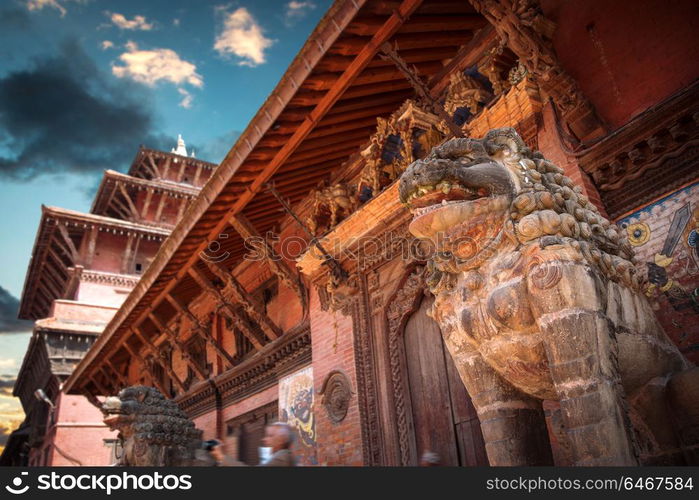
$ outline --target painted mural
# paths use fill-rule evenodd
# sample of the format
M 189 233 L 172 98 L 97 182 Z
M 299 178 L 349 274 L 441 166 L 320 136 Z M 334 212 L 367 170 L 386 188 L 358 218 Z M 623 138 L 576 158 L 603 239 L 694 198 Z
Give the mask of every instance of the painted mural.
M 294 450 L 300 464 L 311 465 L 317 465 L 315 422 L 313 407 L 314 399 L 313 370 L 310 366 L 281 379 L 279 383 L 279 412 L 280 420 L 287 422 L 297 429 L 297 444 Z
M 646 274 L 648 281 L 646 292 L 665 330 L 686 356 L 695 363 L 699 362 L 699 182 L 681 189 L 616 222 L 626 231 L 631 244 L 634 248 L 638 265 Z

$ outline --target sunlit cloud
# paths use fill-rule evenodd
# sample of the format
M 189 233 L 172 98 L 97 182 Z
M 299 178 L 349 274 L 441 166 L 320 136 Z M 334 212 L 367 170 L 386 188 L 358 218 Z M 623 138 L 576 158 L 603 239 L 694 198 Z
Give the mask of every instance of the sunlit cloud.
M 37 10 L 41 10 L 45 7 L 51 8 L 55 9 L 59 11 L 61 17 L 65 16 L 67 12 L 65 8 L 56 0 L 28 0 L 27 5 L 28 10 L 33 11 Z
M 128 42 L 126 46 L 127 52 L 120 54 L 119 59 L 122 65 L 112 64 L 112 73 L 119 78 L 128 78 L 152 87 L 160 81 L 167 81 L 177 85 L 188 84 L 197 87 L 203 87 L 203 77 L 196 72 L 196 65 L 184 60 L 173 50 L 161 48 L 150 50 L 140 50 L 135 42 Z
M 60 2 L 57 0 L 28 0 L 24 3 L 29 11 L 36 11 L 43 10 L 45 7 L 51 9 L 57 10 L 60 14 L 61 18 L 65 16 L 68 10 L 63 6 L 67 2 L 86 3 L 90 0 L 60 0 Z
M 246 8 L 241 7 L 231 13 L 222 8 L 218 9 L 224 14 L 223 28 L 215 39 L 214 49 L 222 56 L 234 56 L 240 58 L 239 65 L 253 67 L 265 63 L 266 59 L 265 52 L 275 41 L 265 37 L 261 27 Z
M 292 0 L 286 4 L 285 9 L 285 19 L 288 23 L 292 23 L 297 20 L 305 17 L 308 12 L 316 8 L 315 2 L 309 0 L 303 1 Z
M 191 108 L 193 97 L 187 90 L 182 88 L 178 88 L 177 90 L 180 95 L 184 97 L 182 99 L 178 105 L 184 108 L 187 109 Z
M 114 47 L 114 43 L 108 40 L 105 40 L 101 42 L 101 46 L 102 50 L 106 50 Z
M 148 31 L 154 28 L 153 23 L 149 23 L 143 15 L 136 15 L 131 19 L 127 19 L 123 14 L 117 13 L 111 13 L 107 12 L 107 14 L 114 25 L 123 30 L 133 30 Z

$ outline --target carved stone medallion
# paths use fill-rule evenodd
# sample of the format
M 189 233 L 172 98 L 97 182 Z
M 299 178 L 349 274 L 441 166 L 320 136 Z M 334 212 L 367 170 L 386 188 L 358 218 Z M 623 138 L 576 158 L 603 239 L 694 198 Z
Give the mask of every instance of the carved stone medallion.
M 327 412 L 328 416 L 332 422 L 337 423 L 341 422 L 346 417 L 353 392 L 351 388 L 350 380 L 344 372 L 336 370 L 329 373 L 326 377 L 322 388 L 319 392 L 323 397 L 321 401 Z

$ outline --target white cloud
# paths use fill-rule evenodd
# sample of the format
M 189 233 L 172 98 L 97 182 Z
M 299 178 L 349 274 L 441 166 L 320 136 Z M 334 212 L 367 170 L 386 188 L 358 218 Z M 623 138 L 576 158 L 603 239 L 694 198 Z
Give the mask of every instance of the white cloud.
M 316 6 L 313 1 L 309 0 L 303 1 L 292 0 L 286 4 L 285 16 L 287 21 L 299 19 L 305 16 L 309 10 L 312 10 L 316 8 Z
M 135 15 L 133 19 L 129 20 L 124 15 L 117 13 L 107 13 L 110 17 L 110 19 L 114 25 L 123 30 L 135 30 L 148 31 L 153 29 L 153 24 L 148 22 L 144 16 L 140 15 Z
M 119 59 L 123 65 L 112 64 L 112 73 L 119 78 L 129 78 L 152 87 L 160 81 L 168 81 L 176 85 L 189 84 L 196 87 L 203 87 L 203 77 L 196 72 L 196 65 L 184 60 L 173 50 L 161 48 L 150 50 L 139 50 L 137 44 L 131 41 L 126 44 L 127 52 L 120 54 Z
M 183 96 L 182 100 L 180 101 L 179 106 L 184 108 L 187 109 L 191 108 L 193 97 L 187 90 L 182 88 L 178 88 L 177 90 L 179 94 Z
M 60 12 L 61 17 L 65 16 L 67 11 L 57 0 L 28 0 L 26 5 L 28 10 L 32 11 L 37 10 L 41 10 L 45 7 L 53 8 Z
M 17 360 L 9 358 L 2 358 L 4 359 L 0 359 L 0 369 L 5 369 L 12 368 L 16 367 L 17 363 Z
M 178 27 L 179 27 L 181 22 L 179 18 L 174 18 L 172 22 L 173 26 Z
M 275 42 L 264 35 L 261 27 L 246 8 L 241 7 L 233 12 L 225 12 L 225 16 L 223 28 L 216 38 L 214 48 L 220 55 L 233 55 L 240 58 L 239 65 L 248 66 L 256 66 L 262 64 L 266 61 L 265 50 Z
M 101 46 L 102 50 L 106 50 L 114 47 L 114 43 L 108 40 L 105 40 L 101 42 Z

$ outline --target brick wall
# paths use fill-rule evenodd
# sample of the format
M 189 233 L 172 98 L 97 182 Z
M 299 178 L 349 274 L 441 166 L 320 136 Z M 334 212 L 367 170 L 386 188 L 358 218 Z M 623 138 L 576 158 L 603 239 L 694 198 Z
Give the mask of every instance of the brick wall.
M 316 425 L 317 458 L 319 465 L 362 465 L 362 440 L 358 405 L 352 322 L 351 318 L 336 313 L 321 311 L 319 297 L 314 287 L 311 292 L 311 330 L 313 355 L 312 360 L 316 396 L 314 406 Z M 354 393 L 345 419 L 339 423 L 332 422 L 322 404 L 322 395 L 318 394 L 328 374 L 335 370 L 341 370 L 349 377 Z
M 73 466 L 78 465 L 69 458 L 77 459 L 82 465 L 103 466 L 111 464 L 111 448 L 105 444 L 104 439 L 116 439 L 116 433 L 109 430 L 102 422 L 102 413 L 82 396 L 61 394 L 56 402 L 56 410 L 55 414 L 56 424 L 49 430 L 44 448 L 48 446 L 50 450 L 48 465 L 57 466 Z

